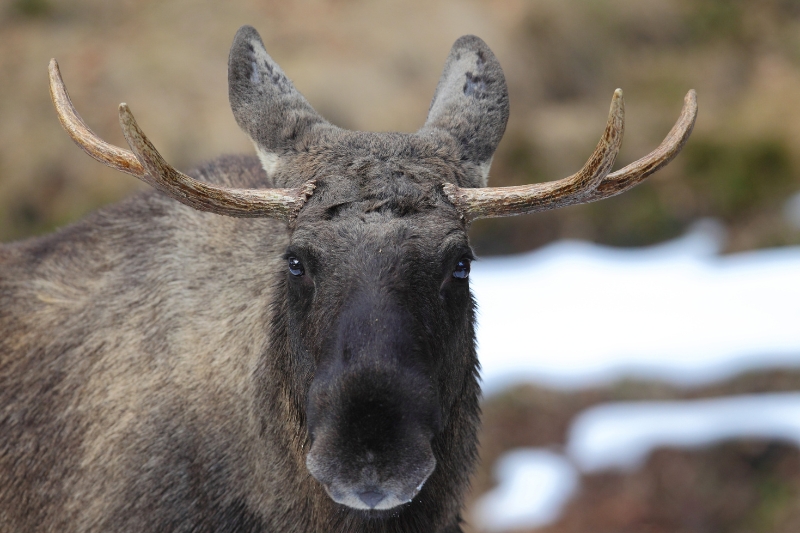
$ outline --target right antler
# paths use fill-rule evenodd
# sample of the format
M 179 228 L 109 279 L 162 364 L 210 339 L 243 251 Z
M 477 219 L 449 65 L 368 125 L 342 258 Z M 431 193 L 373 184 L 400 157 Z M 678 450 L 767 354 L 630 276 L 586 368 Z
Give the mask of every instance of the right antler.
M 164 160 L 139 127 L 126 104 L 120 104 L 119 113 L 123 133 L 133 152 L 125 150 L 107 143 L 98 137 L 85 123 L 74 108 L 67 92 L 56 59 L 51 59 L 49 67 L 51 97 L 62 125 L 73 140 L 90 156 L 106 165 L 139 178 L 177 201 L 196 209 L 234 217 L 266 217 L 292 221 L 316 186 L 310 181 L 298 188 L 284 189 L 239 189 L 216 186 L 199 181 L 176 170 Z

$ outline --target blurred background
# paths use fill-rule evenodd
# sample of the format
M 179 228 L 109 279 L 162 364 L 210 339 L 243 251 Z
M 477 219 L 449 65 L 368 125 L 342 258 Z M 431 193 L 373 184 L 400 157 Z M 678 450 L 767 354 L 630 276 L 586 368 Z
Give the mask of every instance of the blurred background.
M 601 0 L 409 1 L 149 0 L 0 0 L 0 242 L 44 234 L 145 187 L 136 179 L 101 166 L 75 147 L 57 122 L 47 91 L 47 63 L 56 56 L 74 103 L 92 129 L 111 143 L 126 147 L 117 122 L 117 103 L 126 101 L 161 153 L 176 167 L 185 170 L 224 153 L 253 151 L 234 121 L 227 100 L 227 55 L 234 33 L 243 23 L 257 27 L 270 53 L 316 109 L 339 127 L 376 131 L 415 131 L 423 122 L 448 49 L 457 37 L 470 33 L 483 37 L 503 64 L 510 91 L 511 117 L 491 171 L 490 184 L 497 186 L 553 180 L 570 174 L 582 166 L 601 134 L 614 88 L 625 89 L 626 136 L 616 169 L 640 157 L 656 147 L 677 118 L 687 89 L 697 89 L 700 111 L 694 134 L 679 158 L 633 191 L 606 201 L 536 215 L 476 222 L 471 231 L 472 244 L 486 265 L 476 281 L 494 276 L 510 290 L 537 271 L 507 270 L 499 256 L 517 255 L 538 266 L 562 252 L 589 269 L 596 254 L 621 253 L 620 260 L 651 264 L 665 249 L 715 267 L 701 283 L 748 261 L 785 261 L 762 275 L 781 283 L 753 293 L 773 292 L 776 299 L 743 304 L 746 320 L 780 315 L 782 331 L 796 329 L 797 288 L 800 284 L 800 189 L 800 3 L 796 0 Z M 725 362 L 782 352 L 764 364 L 735 365 L 711 378 L 685 380 L 644 372 L 629 359 L 601 378 L 567 382 L 538 377 L 492 386 L 484 401 L 482 459 L 466 515 L 469 531 L 723 532 L 800 531 L 800 457 L 791 420 L 800 420 L 800 407 L 782 419 L 781 430 L 743 426 L 698 438 L 673 438 L 688 424 L 706 428 L 721 416 L 762 418 L 772 404 L 711 407 L 707 417 L 660 424 L 664 436 L 652 436 L 636 464 L 589 466 L 578 449 L 592 439 L 591 419 L 618 437 L 629 430 L 590 418 L 605 407 L 669 406 L 699 414 L 711 398 L 738 401 L 746 397 L 792 401 L 800 385 L 800 342 L 793 338 L 780 347 L 731 352 Z M 503 497 L 504 464 L 537 482 Z M 596 306 L 612 318 L 617 295 L 585 293 L 575 306 Z M 677 315 L 709 299 L 687 286 L 673 309 Z M 735 327 L 709 315 L 719 342 Z M 734 276 L 719 292 L 736 301 L 741 279 Z M 512 468 L 507 461 L 526 453 L 538 466 Z M 556 243 L 588 241 L 584 256 Z M 637 352 L 645 365 L 650 348 L 664 339 L 649 339 Z M 482 307 L 482 317 L 504 312 L 493 303 Z M 493 356 L 489 339 L 481 344 L 481 359 Z M 703 252 L 679 251 L 709 241 Z M 619 295 L 640 289 L 619 283 Z M 531 356 L 545 357 L 528 338 Z M 653 270 L 650 284 L 660 284 L 661 271 Z M 579 323 L 571 336 L 582 337 Z

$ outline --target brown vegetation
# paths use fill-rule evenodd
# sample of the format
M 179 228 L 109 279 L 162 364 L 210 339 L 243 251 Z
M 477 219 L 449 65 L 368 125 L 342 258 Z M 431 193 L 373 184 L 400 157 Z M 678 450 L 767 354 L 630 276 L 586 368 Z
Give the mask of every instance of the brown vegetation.
M 74 148 L 57 125 L 46 92 L 46 64 L 53 55 L 59 59 L 77 106 L 100 136 L 122 145 L 115 105 L 127 100 L 169 160 L 184 170 L 221 153 L 252 150 L 232 119 L 226 100 L 226 55 L 234 30 L 244 22 L 260 27 L 268 48 L 311 102 L 335 123 L 355 129 L 412 131 L 421 125 L 443 59 L 453 39 L 466 32 L 481 35 L 497 53 L 508 74 L 512 111 L 508 132 L 494 161 L 492 185 L 515 185 L 570 175 L 584 162 L 603 123 L 605 104 L 616 86 L 625 89 L 628 102 L 628 132 L 617 167 L 650 150 L 666 134 L 687 88 L 697 89 L 702 109 L 693 140 L 682 157 L 648 184 L 608 202 L 512 220 L 478 222 L 472 236 L 480 254 L 506 253 L 533 248 L 556 238 L 577 237 L 617 245 L 643 245 L 676 236 L 698 217 L 720 217 L 730 229 L 729 251 L 800 242 L 800 233 L 780 215 L 786 195 L 800 188 L 800 107 L 791 103 L 800 100 L 800 11 L 792 1 L 753 2 L 716 0 L 662 2 L 623 0 L 595 2 L 405 2 L 401 5 L 358 1 L 292 3 L 248 0 L 227 3 L 174 1 L 161 3 L 33 0 L 10 0 L 0 9 L 0 240 L 49 231 L 139 187 L 135 181 L 98 166 Z

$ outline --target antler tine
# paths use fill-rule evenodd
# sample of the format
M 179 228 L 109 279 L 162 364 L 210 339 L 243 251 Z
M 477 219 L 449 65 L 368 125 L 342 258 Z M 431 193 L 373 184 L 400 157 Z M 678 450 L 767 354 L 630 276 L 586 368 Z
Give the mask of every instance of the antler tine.
M 586 199 L 609 173 L 621 145 L 624 129 L 624 103 L 621 89 L 617 89 L 613 96 L 605 131 L 592 155 L 579 172 L 569 177 L 556 181 L 519 186 L 488 188 L 461 188 L 450 183 L 444 184 L 443 189 L 449 200 L 458 208 L 465 220 L 470 221 L 481 218 L 512 216 L 548 210 L 586 201 Z
M 680 152 L 691 134 L 697 117 L 697 109 L 696 93 L 693 89 L 685 95 L 684 104 L 680 116 L 673 127 L 659 146 L 648 155 L 607 176 L 585 201 L 593 201 L 613 196 L 632 188 L 650 175 L 666 165 Z
M 78 146 L 91 157 L 102 163 L 115 169 L 132 175 L 141 178 L 146 172 L 133 153 L 103 141 L 87 126 L 74 107 L 68 94 L 62 78 L 58 64 L 55 59 L 51 59 L 49 64 L 50 94 L 59 119 L 63 127 Z
M 287 189 L 238 189 L 215 186 L 198 181 L 176 170 L 166 162 L 142 132 L 126 104 L 120 104 L 120 122 L 126 139 L 134 152 L 128 151 L 105 142 L 88 127 L 75 109 L 68 95 L 56 59 L 51 59 L 49 67 L 51 97 L 62 125 L 74 141 L 90 156 L 106 165 L 139 178 L 177 201 L 196 209 L 234 217 L 268 217 L 292 221 L 315 188 L 314 182 L 308 182 L 299 188 Z
M 315 188 L 314 182 L 310 181 L 298 188 L 286 189 L 239 189 L 215 186 L 197 180 L 178 171 L 169 165 L 158 152 L 140 128 L 127 105 L 123 102 L 119 107 L 120 123 L 126 140 L 146 170 L 142 179 L 155 188 L 176 200 L 195 209 L 235 217 L 266 217 L 282 219 L 288 221 L 293 220 Z

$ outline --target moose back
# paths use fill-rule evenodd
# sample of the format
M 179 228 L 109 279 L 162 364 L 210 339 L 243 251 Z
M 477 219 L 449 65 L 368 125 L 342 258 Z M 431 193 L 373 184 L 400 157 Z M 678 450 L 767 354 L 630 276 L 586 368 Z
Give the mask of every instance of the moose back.
M 606 131 L 584 167 L 572 176 L 548 183 L 502 188 L 486 188 L 491 159 L 505 129 L 509 107 L 505 80 L 498 61 L 483 41 L 471 35 L 457 39 L 448 57 L 424 126 L 414 134 L 357 132 L 340 129 L 318 115 L 265 50 L 255 29 L 243 26 L 236 35 L 229 58 L 229 97 L 235 118 L 254 143 L 257 156 L 223 157 L 186 175 L 168 165 L 149 142 L 126 105 L 120 105 L 120 122 L 131 151 L 112 146 L 95 136 L 72 107 L 55 61 L 50 64 L 51 94 L 62 124 L 79 146 L 98 161 L 141 178 L 156 189 L 104 209 L 71 226 L 44 237 L 0 246 L 0 531 L 458 532 L 461 508 L 475 461 L 480 395 L 474 330 L 475 306 L 469 287 L 470 261 L 469 224 L 477 218 L 524 214 L 607 197 L 628 189 L 671 160 L 687 140 L 697 115 L 694 93 L 690 91 L 676 125 L 656 151 L 614 173 L 610 172 L 623 135 L 622 91 L 614 92 Z

